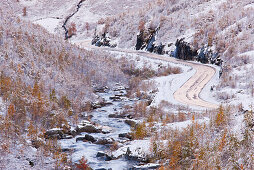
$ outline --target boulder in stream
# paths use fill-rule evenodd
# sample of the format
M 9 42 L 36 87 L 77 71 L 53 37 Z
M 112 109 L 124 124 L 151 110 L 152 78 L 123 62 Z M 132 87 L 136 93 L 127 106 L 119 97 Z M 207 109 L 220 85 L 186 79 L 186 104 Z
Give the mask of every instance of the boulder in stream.
M 109 161 L 114 159 L 107 154 L 103 152 L 99 151 L 96 156 L 97 157 L 102 158 L 106 161 Z
M 78 137 L 76 138 L 76 142 L 79 141 L 89 141 L 93 143 L 97 141 L 96 140 L 93 136 L 87 134 L 83 137 Z
M 75 131 L 76 129 L 77 134 L 79 134 L 83 132 L 92 133 L 101 133 L 101 129 L 99 129 L 88 121 L 87 120 L 83 120 L 76 128 Z
M 76 127 L 76 130 L 78 134 L 83 132 L 92 133 L 101 133 L 101 130 L 96 128 L 94 125 L 90 124 L 91 125 L 87 125 L 83 126 L 79 125 Z
M 118 137 L 124 138 L 128 138 L 128 139 L 132 140 L 132 135 L 128 133 L 122 133 L 118 135 L 120 136 Z
M 101 138 L 103 139 L 98 139 L 95 143 L 95 144 L 106 145 L 113 144 L 115 140 L 112 138 Z
M 110 100 L 117 101 L 121 101 L 121 97 L 119 96 L 112 96 L 111 95 Z
M 118 118 L 122 119 L 126 117 L 125 115 L 111 114 L 109 114 L 108 117 L 111 118 Z

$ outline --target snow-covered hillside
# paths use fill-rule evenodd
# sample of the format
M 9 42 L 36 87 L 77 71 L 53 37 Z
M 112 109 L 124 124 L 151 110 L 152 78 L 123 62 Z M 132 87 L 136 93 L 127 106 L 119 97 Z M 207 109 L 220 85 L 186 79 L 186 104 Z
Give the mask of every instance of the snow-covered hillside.
M 50 167 L 45 166 L 45 169 L 50 169 L 57 160 L 52 154 L 59 154 L 56 146 L 53 150 L 45 147 L 50 145 L 47 140 L 40 143 L 40 139 L 44 137 L 44 131 L 53 128 L 71 124 L 70 122 L 76 118 L 77 122 L 82 111 L 89 110 L 92 102 L 97 102 L 101 100 L 94 92 L 94 88 L 105 86 L 111 87 L 116 83 L 127 85 L 127 80 L 128 76 L 123 73 L 115 60 L 105 53 L 87 51 L 79 48 L 65 41 L 60 37 L 56 35 L 50 34 L 43 28 L 28 21 L 25 21 L 16 15 L 20 6 L 19 2 L 5 0 L 1 1 L 0 14 L 0 96 L 0 125 L 1 129 L 0 138 L 1 143 L 0 152 L 1 152 L 0 167 L 5 168 L 14 167 L 19 158 L 22 168 L 35 166 L 36 167 L 40 166 L 40 158 L 49 158 Z M 31 147 L 36 141 L 45 148 L 37 152 Z M 33 161 L 35 165 L 29 165 L 29 160 Z M 37 154 L 42 154 L 41 157 L 33 157 Z M 16 148 L 21 151 L 14 152 Z M 28 2 L 32 5 L 37 3 Z M 48 152 L 48 154 L 44 154 L 41 152 Z M 30 155 L 28 150 L 32 150 Z M 20 154 L 24 152 L 24 157 Z M 12 162 L 7 160 L 12 158 Z
M 254 67 L 254 4 L 253 0 L 103 0 L 2 0 L 0 10 L 0 169 L 87 169 L 94 168 L 131 169 L 205 169 L 254 169 L 254 136 L 253 132 L 254 124 L 253 104 L 254 94 Z M 185 45 L 197 51 L 197 56 L 204 46 L 219 54 L 223 61 L 222 66 L 204 65 L 195 61 L 188 62 L 170 58 L 177 48 L 173 45 L 179 38 L 184 38 Z M 163 56 L 145 51 L 134 51 L 138 36 L 147 30 L 156 30 L 155 45 L 162 43 L 168 51 Z M 92 37 L 104 34 L 110 37 L 113 43 L 117 43 L 117 49 L 91 46 Z M 189 81 L 190 88 L 178 92 L 178 97 L 191 101 L 189 105 L 176 99 L 175 93 Z M 206 103 L 206 108 L 200 106 L 195 101 Z M 202 66 L 203 74 L 197 74 L 200 68 L 193 65 Z M 206 67 L 210 68 L 216 74 L 211 74 Z M 201 83 L 209 78 L 209 83 Z M 207 109 L 217 107 L 222 104 L 218 109 Z

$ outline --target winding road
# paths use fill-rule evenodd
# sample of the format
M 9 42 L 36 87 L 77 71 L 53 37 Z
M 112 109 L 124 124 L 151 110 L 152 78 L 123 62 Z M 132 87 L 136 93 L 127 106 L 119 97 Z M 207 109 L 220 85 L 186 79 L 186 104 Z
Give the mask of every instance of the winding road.
M 212 79 L 216 72 L 216 69 L 210 66 L 199 63 L 192 62 L 181 60 L 176 59 L 171 57 L 168 57 L 161 55 L 139 51 L 138 51 L 123 49 L 112 48 L 100 47 L 93 46 L 89 43 L 92 41 L 85 41 L 81 43 L 78 43 L 81 47 L 85 47 L 93 49 L 101 49 L 109 51 L 117 51 L 121 52 L 137 54 L 142 56 L 161 60 L 189 66 L 196 70 L 196 73 L 185 82 L 174 94 L 174 99 L 179 102 L 183 104 L 185 104 L 189 106 L 196 106 L 208 109 L 217 109 L 219 106 L 216 104 L 206 101 L 199 96 L 201 92 L 208 82 Z

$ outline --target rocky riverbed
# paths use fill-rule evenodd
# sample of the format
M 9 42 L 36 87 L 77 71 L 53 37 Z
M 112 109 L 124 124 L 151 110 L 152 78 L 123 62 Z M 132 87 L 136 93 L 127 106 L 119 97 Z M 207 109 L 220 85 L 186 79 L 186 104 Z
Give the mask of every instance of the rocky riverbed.
M 136 100 L 132 100 L 126 97 L 126 89 L 120 85 L 115 88 L 110 90 L 98 90 L 97 94 L 104 99 L 104 103 L 109 103 L 100 108 L 98 103 L 97 105 L 99 107 L 90 113 L 84 113 L 84 117 L 89 117 L 89 120 L 82 120 L 77 127 L 72 127 L 70 131 L 70 135 L 60 135 L 63 133 L 58 131 L 60 129 L 55 129 L 57 135 L 63 151 L 71 152 L 72 160 L 76 162 L 84 156 L 88 160 L 88 164 L 94 169 L 139 169 L 140 162 L 146 162 L 146 155 L 149 151 L 149 140 L 136 141 L 132 141 L 132 136 L 130 135 L 131 127 L 140 122 L 140 120 L 136 120 L 130 115 L 122 113 L 125 105 L 133 106 Z M 153 169 L 156 165 L 151 166 L 145 169 Z

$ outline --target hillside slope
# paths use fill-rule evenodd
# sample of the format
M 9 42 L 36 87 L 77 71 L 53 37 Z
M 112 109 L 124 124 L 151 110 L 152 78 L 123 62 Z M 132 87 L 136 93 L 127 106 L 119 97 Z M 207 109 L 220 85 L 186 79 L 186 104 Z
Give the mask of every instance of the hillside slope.
M 126 85 L 128 77 L 123 74 L 116 61 L 104 53 L 96 52 L 90 52 L 79 48 L 65 41 L 58 36 L 50 34 L 43 28 L 28 21 L 24 21 L 16 15 L 19 3 L 5 0 L 1 2 L 0 15 L 0 87 L 1 105 L 4 105 L 6 109 L 1 109 L 0 118 L 0 140 L 1 144 L 0 151 L 0 168 L 9 169 L 13 169 L 13 167 L 28 169 L 33 166 L 38 169 L 42 167 L 46 169 L 52 169 L 59 159 L 55 156 L 61 154 L 53 140 L 42 140 L 46 129 L 68 126 L 78 119 L 81 112 L 90 109 L 90 103 L 101 99 L 94 92 L 94 87 L 99 87 L 106 86 L 111 87 L 116 83 Z M 30 147 L 38 140 L 39 144 L 44 146 L 41 150 Z M 42 160 L 46 160 L 46 164 Z

